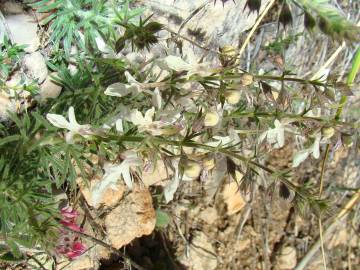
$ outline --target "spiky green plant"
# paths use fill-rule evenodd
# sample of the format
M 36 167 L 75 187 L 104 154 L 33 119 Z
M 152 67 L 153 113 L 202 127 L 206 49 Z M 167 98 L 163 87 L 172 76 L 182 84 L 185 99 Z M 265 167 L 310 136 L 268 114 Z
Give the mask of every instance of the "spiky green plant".
M 357 41 L 360 39 L 360 31 L 359 27 L 345 18 L 345 17 L 337 8 L 330 4 L 329 0 L 292 0 L 297 4 L 304 10 L 304 22 L 307 29 L 311 30 L 317 25 L 322 32 L 336 40 L 340 40 Z
M 58 50 L 60 46 L 64 48 L 66 55 L 69 56 L 73 45 L 84 51 L 98 49 L 99 38 L 103 40 L 109 45 L 114 44 L 117 35 L 115 27 L 114 29 L 115 22 L 123 21 L 128 21 L 142 13 L 142 9 L 129 9 L 129 0 L 124 1 L 118 0 L 111 1 L 101 0 L 57 0 L 53 1 L 47 0 L 34 1 L 30 0 L 30 5 L 34 8 L 36 8 L 38 12 L 49 13 L 47 17 L 43 19 L 42 23 L 45 24 L 49 23 L 51 32 L 49 41 L 53 43 L 55 50 Z
M 10 40 L 5 36 L 4 37 L 2 42 L 0 45 L 0 80 L 2 81 L 6 81 L 13 71 L 17 68 L 20 61 L 24 53 L 24 47 L 26 46 L 22 45 L 12 44 Z

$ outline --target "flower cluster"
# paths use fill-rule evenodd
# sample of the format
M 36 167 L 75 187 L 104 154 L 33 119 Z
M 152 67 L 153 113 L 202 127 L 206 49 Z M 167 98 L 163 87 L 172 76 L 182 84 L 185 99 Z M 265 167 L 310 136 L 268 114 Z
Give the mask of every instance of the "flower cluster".
M 86 246 L 82 243 L 79 236 L 72 232 L 64 228 L 60 228 L 60 237 L 58 241 L 58 245 L 56 247 L 56 252 L 72 260 L 83 254 L 86 250 Z M 63 226 L 73 231 L 77 232 L 81 232 L 84 230 L 76 224 L 76 220 L 79 215 L 78 212 L 70 207 L 64 207 L 61 211 L 62 218 L 60 222 Z

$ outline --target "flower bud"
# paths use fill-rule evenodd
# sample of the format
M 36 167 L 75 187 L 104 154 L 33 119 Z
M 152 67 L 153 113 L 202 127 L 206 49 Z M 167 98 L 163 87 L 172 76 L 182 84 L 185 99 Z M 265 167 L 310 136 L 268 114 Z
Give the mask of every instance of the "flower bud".
M 238 103 L 240 101 L 240 97 L 241 97 L 240 91 L 234 90 L 229 90 L 224 93 L 225 98 L 228 103 L 233 105 Z
M 208 112 L 205 114 L 204 123 L 205 127 L 211 127 L 216 126 L 219 122 L 219 118 L 220 120 L 218 113 L 216 112 Z
M 219 49 L 220 53 L 219 59 L 221 63 L 224 67 L 234 64 L 236 60 L 236 57 L 237 53 L 235 47 L 228 45 L 225 46 Z
M 321 131 L 322 133 L 323 138 L 325 139 L 329 139 L 334 135 L 335 131 L 336 130 L 332 127 L 323 127 Z
M 348 146 L 346 147 L 351 147 L 353 144 L 353 140 L 351 136 L 346 134 L 342 134 L 341 136 L 342 142 L 343 140 L 343 145 Z
M 187 160 L 184 165 L 184 172 L 185 176 L 190 177 L 188 178 L 194 179 L 198 178 L 201 172 L 201 166 L 196 162 L 191 160 Z
M 253 76 L 249 74 L 243 74 L 240 78 L 241 83 L 243 86 L 247 86 L 252 84 L 253 82 Z

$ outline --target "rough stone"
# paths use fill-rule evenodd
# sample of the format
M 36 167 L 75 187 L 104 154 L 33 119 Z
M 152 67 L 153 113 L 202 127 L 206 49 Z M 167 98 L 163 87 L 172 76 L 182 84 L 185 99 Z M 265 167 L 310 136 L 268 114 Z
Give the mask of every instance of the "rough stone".
M 238 184 L 234 181 L 228 184 L 225 184 L 223 192 L 223 198 L 227 206 L 227 213 L 228 215 L 232 215 L 238 212 L 242 209 L 243 209 L 246 204 L 246 202 L 243 196 L 239 190 Z
M 193 12 L 201 6 L 205 1 L 200 2 L 191 0 L 172 1 L 164 0 L 141 0 L 140 5 L 146 5 L 150 14 L 155 13 L 156 19 L 161 19 L 164 24 L 177 33 L 182 24 L 186 19 L 191 18 L 184 26 L 180 32 L 181 36 L 182 34 L 206 47 L 216 50 L 225 45 L 231 45 L 238 46 L 240 35 L 252 27 L 255 22 L 258 14 L 255 12 L 249 14 L 249 10 L 244 8 L 246 1 L 235 1 L 236 3 L 229 1 L 224 5 L 219 1 L 214 6 L 213 1 L 209 1 L 193 16 Z M 190 52 L 194 51 L 196 55 L 202 55 L 205 51 L 196 47 L 188 42 L 183 42 L 183 52 L 188 58 L 191 57 Z M 262 1 L 260 12 L 261 12 L 269 0 Z M 213 58 L 217 54 L 211 53 L 208 55 Z
M 5 16 L 6 22 L 10 31 L 10 37 L 14 43 L 26 45 L 28 46 L 24 50 L 29 53 L 35 52 L 38 48 L 40 44 L 40 40 L 37 34 L 37 25 L 33 17 L 27 14 L 18 14 L 12 15 Z
M 38 83 L 42 83 L 46 78 L 48 74 L 47 65 L 46 67 L 45 59 L 40 52 L 35 52 L 24 56 L 23 63 L 25 67 L 27 75 L 31 77 L 32 79 L 37 80 L 38 80 Z
M 215 250 L 208 238 L 204 233 L 198 232 L 193 239 L 191 243 L 191 248 L 189 249 L 188 256 L 184 256 L 180 259 L 181 263 L 188 267 L 187 269 L 192 270 L 212 270 L 216 269 L 218 264 L 217 259 L 213 254 L 217 254 Z
M 278 267 L 277 269 L 285 270 L 289 270 L 294 268 L 296 266 L 297 262 L 297 253 L 295 248 L 293 247 L 286 247 L 282 249 L 280 256 L 278 260 Z
M 142 179 L 143 183 L 147 186 L 151 186 L 155 185 L 160 186 L 165 186 L 167 180 L 172 176 L 170 175 L 171 171 L 166 169 L 164 162 L 160 160 L 158 160 L 154 166 L 148 170 L 144 170 L 142 175 Z
M 2 3 L 0 3 L 0 7 L 1 11 L 5 14 L 19 14 L 23 13 L 23 8 L 20 3 L 13 1 L 6 1 Z
M 155 211 L 152 204 L 152 198 L 150 192 L 146 189 L 136 186 L 133 191 L 121 200 L 118 206 L 111 211 L 105 218 L 105 225 L 108 239 L 112 246 L 118 249 L 128 244 L 136 238 L 151 234 L 155 227 L 156 219 Z
M 49 98 L 56 98 L 60 95 L 62 88 L 62 87 L 54 82 L 51 77 L 57 77 L 57 73 L 53 73 L 49 75 L 41 86 L 40 89 L 40 93 L 41 99 L 45 100 Z
M 212 207 L 207 207 L 200 213 L 199 218 L 204 221 L 204 222 L 208 224 L 213 224 L 219 217 L 216 208 Z
M 90 253 L 88 252 L 82 255 L 75 260 L 68 262 L 70 261 L 64 261 L 60 263 L 56 264 L 56 269 L 59 270 L 95 270 L 99 268 L 99 262 L 93 259 Z
M 12 102 L 10 98 L 7 94 L 3 93 L 0 92 L 0 121 L 4 121 L 8 119 L 8 112 L 16 112 L 16 104 L 13 102 Z
M 115 187 L 115 188 L 109 186 L 100 199 L 96 207 L 103 207 L 107 208 L 115 206 L 122 198 L 126 189 L 125 185 L 120 181 L 118 181 L 118 182 Z M 101 177 L 95 177 L 89 181 L 88 186 L 83 180 L 80 176 L 77 180 L 80 190 L 82 193 L 85 199 L 90 206 L 95 207 L 95 206 L 92 199 L 92 189 L 101 179 Z

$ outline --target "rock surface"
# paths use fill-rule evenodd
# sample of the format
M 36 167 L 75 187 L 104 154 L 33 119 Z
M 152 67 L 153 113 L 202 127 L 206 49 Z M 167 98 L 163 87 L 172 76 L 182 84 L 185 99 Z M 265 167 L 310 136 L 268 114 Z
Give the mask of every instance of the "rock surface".
M 294 268 L 296 266 L 297 260 L 297 253 L 295 248 L 293 247 L 286 247 L 282 249 L 280 256 L 278 260 L 278 267 L 277 269 L 285 270 L 289 270 Z
M 238 212 L 242 209 L 243 209 L 246 204 L 246 202 L 244 198 L 239 189 L 239 187 L 237 183 L 233 181 L 234 182 L 228 183 L 230 184 L 225 184 L 223 192 L 223 198 L 227 206 L 227 213 L 228 215 L 232 215 Z
M 163 161 L 160 160 L 159 159 L 153 167 L 143 171 L 142 176 L 142 180 L 143 182 L 147 187 L 155 185 L 156 186 L 165 186 L 166 182 L 166 180 L 170 179 L 172 177 L 171 172 L 171 170 L 167 170 Z
M 45 59 L 40 52 L 35 52 L 24 56 L 23 62 L 26 72 L 28 76 L 35 80 L 38 80 L 38 83 L 42 83 L 47 77 L 48 73 L 47 67 L 45 61 Z
M 108 240 L 112 246 L 118 249 L 128 244 L 133 240 L 138 237 L 151 234 L 155 227 L 156 219 L 155 211 L 153 207 L 151 194 L 147 189 L 136 186 L 133 191 L 122 199 L 117 207 L 112 210 L 105 218 L 105 224 Z
M 8 111 L 13 112 L 17 111 L 16 110 L 16 106 L 14 102 L 12 102 L 10 98 L 7 94 L 3 93 L 0 92 L 0 122 L 8 119 Z
M 191 243 L 191 248 L 189 248 L 188 256 L 184 256 L 181 260 L 181 263 L 187 266 L 189 270 L 215 270 L 218 264 L 217 259 L 213 254 L 216 254 L 215 250 L 208 238 L 204 233 L 200 232 L 199 231 L 193 239 Z
M 89 181 L 88 185 L 86 185 L 85 180 L 84 182 L 82 178 L 77 178 L 77 182 L 80 188 L 80 190 L 88 204 L 92 207 L 104 207 L 107 208 L 115 206 L 122 198 L 125 192 L 126 188 L 122 181 L 118 181 L 114 189 L 110 185 L 107 189 L 103 194 L 98 203 L 96 206 L 94 205 L 92 197 L 92 188 L 101 180 L 100 176 L 94 178 Z
M 5 1 L 2 3 L 0 3 L 0 10 L 5 14 L 19 14 L 23 13 L 23 8 L 20 3 L 13 1 Z
M 6 22 L 8 27 L 10 31 L 10 38 L 14 43 L 28 45 L 24 50 L 29 53 L 35 52 L 38 48 L 40 44 L 40 40 L 37 34 L 37 25 L 33 17 L 27 14 L 17 14 L 5 16 Z
M 49 75 L 41 86 L 40 89 L 40 95 L 42 100 L 45 100 L 49 98 L 56 98 L 60 95 L 62 88 L 62 87 L 54 82 L 51 77 L 57 77 L 57 73 L 53 73 Z
M 148 7 L 149 14 L 156 13 L 155 18 L 175 32 L 179 31 L 181 24 L 192 16 L 184 25 L 179 34 L 186 36 L 208 48 L 215 50 L 225 45 L 231 45 L 238 46 L 240 35 L 252 27 L 256 20 L 257 14 L 253 12 L 249 14 L 249 10 L 244 8 L 246 1 L 235 1 L 236 3 L 229 1 L 223 6 L 220 0 L 215 5 L 213 1 L 174 0 L 176 1 L 162 0 L 140 0 L 139 3 Z M 202 55 L 205 51 L 196 47 L 188 42 L 183 42 L 183 48 L 184 54 L 190 56 L 187 54 L 194 50 L 195 55 Z M 262 0 L 261 12 L 269 0 Z M 203 5 L 203 7 L 192 17 L 193 12 Z M 215 53 L 210 53 L 210 57 L 215 57 Z

